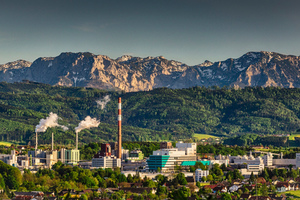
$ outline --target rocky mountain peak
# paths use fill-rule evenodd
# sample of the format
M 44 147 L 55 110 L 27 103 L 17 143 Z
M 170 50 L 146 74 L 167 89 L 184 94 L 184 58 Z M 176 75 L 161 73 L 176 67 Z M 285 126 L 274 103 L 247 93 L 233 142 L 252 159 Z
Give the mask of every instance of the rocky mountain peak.
M 202 67 L 207 67 L 213 65 L 213 62 L 209 61 L 210 60 L 205 60 L 204 62 L 197 66 Z
M 298 56 L 287 55 L 271 52 L 262 51 L 260 52 L 249 52 L 238 58 L 230 58 L 224 61 L 212 62 L 206 60 L 204 63 L 193 66 L 189 66 L 177 61 L 167 59 L 161 56 L 140 58 L 128 55 L 124 55 L 116 59 L 112 59 L 104 55 L 97 55 L 87 52 L 82 52 L 76 53 L 68 52 L 62 53 L 56 57 L 45 57 L 39 58 L 32 63 L 22 60 L 0 65 L 0 77 L 2 81 L 13 82 L 27 80 L 56 85 L 94 87 L 104 89 L 132 91 L 149 90 L 159 87 L 180 88 L 184 88 L 196 86 L 232 86 L 236 87 L 255 86 L 263 86 L 300 87 L 300 60 Z
M 116 59 L 117 62 L 122 62 L 127 61 L 132 59 L 133 57 L 129 55 L 124 55 Z

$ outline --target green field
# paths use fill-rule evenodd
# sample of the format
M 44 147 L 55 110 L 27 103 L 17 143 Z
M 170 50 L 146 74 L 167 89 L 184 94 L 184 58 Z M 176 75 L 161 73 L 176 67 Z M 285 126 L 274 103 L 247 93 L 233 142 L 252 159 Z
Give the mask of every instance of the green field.
M 292 199 L 300 199 L 300 190 L 295 190 L 297 191 L 288 191 L 284 193 L 288 196 L 293 196 L 294 198 Z
M 203 139 L 213 138 L 214 139 L 218 138 L 218 137 L 206 134 L 194 134 L 194 138 L 196 138 L 200 140 Z
M 210 185 L 210 182 L 200 182 L 200 186 Z
M 8 142 L 0 141 L 0 145 L 7 146 L 11 146 L 13 143 Z
M 289 140 L 295 140 L 294 137 L 300 137 L 300 134 L 294 134 L 296 135 L 292 134 L 294 135 L 289 136 Z

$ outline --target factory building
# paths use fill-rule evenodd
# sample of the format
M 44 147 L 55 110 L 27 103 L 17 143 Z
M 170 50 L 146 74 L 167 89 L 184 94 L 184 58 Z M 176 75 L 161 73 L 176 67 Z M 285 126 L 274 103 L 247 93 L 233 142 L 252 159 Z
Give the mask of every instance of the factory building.
M 92 167 L 97 168 L 110 168 L 121 167 L 121 158 L 117 158 L 116 156 L 112 155 L 111 149 L 112 151 L 111 145 L 107 143 L 108 144 L 101 144 L 101 151 L 96 154 L 92 160 Z
M 71 164 L 77 164 L 80 160 L 80 151 L 76 149 L 68 150 L 64 148 L 62 148 L 61 151 L 59 151 L 57 155 L 58 155 L 58 158 L 56 158 L 62 162 L 62 163 Z
M 40 149 L 37 149 L 33 151 L 28 151 L 28 156 L 30 159 L 30 165 L 34 165 L 38 166 L 45 165 L 49 167 L 50 167 L 56 163 L 57 163 L 58 160 L 65 164 L 71 164 L 76 165 L 80 160 L 80 151 L 75 149 L 69 150 L 63 148 L 59 151 L 55 150 L 49 151 L 44 151 Z
M 196 143 L 184 143 L 180 142 L 176 144 L 176 148 L 167 148 L 158 150 L 153 152 L 153 155 L 150 155 L 149 159 L 147 161 L 147 165 L 146 170 L 155 171 L 159 168 L 163 171 L 169 171 L 174 170 L 175 166 L 179 166 L 185 161 L 196 161 L 196 150 L 197 146 Z
M 264 162 L 264 164 L 267 168 L 267 166 L 272 166 L 273 164 L 273 156 L 271 152 L 269 152 L 269 153 L 263 156 L 262 158 Z
M 217 164 L 221 165 L 224 164 L 226 166 L 228 166 L 229 162 L 229 158 L 228 156 L 220 155 L 220 154 L 217 156 L 215 156 L 215 160 L 211 160 L 211 163 L 212 165 Z
M 0 154 L 0 160 L 9 165 L 14 166 L 16 167 L 17 165 L 17 158 L 15 150 L 11 150 L 11 154 Z
M 46 152 L 40 149 L 34 149 L 36 150 L 28 151 L 28 156 L 30 159 L 31 166 L 32 165 L 44 165 L 46 162 Z
M 268 157 L 264 157 L 268 160 L 265 160 L 261 157 L 256 157 L 255 159 L 250 150 L 250 154 L 249 156 L 243 155 L 245 156 L 229 156 L 230 161 L 232 161 L 232 163 L 241 165 L 243 164 L 247 164 L 247 170 L 250 172 L 255 172 L 262 171 L 264 168 L 264 163 L 269 164 L 270 160 L 270 159 L 267 154 L 266 156 Z

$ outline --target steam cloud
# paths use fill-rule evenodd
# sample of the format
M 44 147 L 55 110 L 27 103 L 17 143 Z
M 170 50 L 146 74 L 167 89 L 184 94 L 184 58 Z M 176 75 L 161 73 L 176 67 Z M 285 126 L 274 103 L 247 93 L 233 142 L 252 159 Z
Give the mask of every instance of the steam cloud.
M 107 95 L 103 98 L 104 99 L 96 100 L 96 104 L 97 103 L 100 108 L 101 106 L 102 111 L 104 109 L 106 105 L 110 100 L 110 99 L 109 95 Z
M 94 127 L 98 127 L 100 123 L 101 122 L 96 119 L 97 118 L 92 118 L 89 116 L 87 116 L 84 120 L 79 123 L 78 127 L 75 128 L 75 132 L 78 133 L 82 130 L 84 129 L 88 129 Z
M 48 129 L 46 128 L 54 127 L 58 127 L 56 126 L 63 128 L 64 131 L 68 130 L 68 127 L 61 125 L 58 124 L 58 115 L 54 113 L 50 112 L 49 116 L 45 119 L 41 119 L 38 125 L 36 126 L 35 131 L 35 132 L 39 133 L 37 132 L 44 132 Z

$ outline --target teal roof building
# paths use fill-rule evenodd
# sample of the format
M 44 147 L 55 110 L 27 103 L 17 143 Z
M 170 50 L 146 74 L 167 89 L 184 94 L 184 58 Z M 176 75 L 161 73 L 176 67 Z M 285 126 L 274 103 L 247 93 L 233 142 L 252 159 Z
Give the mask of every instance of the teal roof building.
M 196 164 L 196 162 L 200 162 L 204 165 L 208 165 L 208 166 L 212 163 L 209 161 L 183 161 L 181 164 L 181 166 L 195 166 Z

